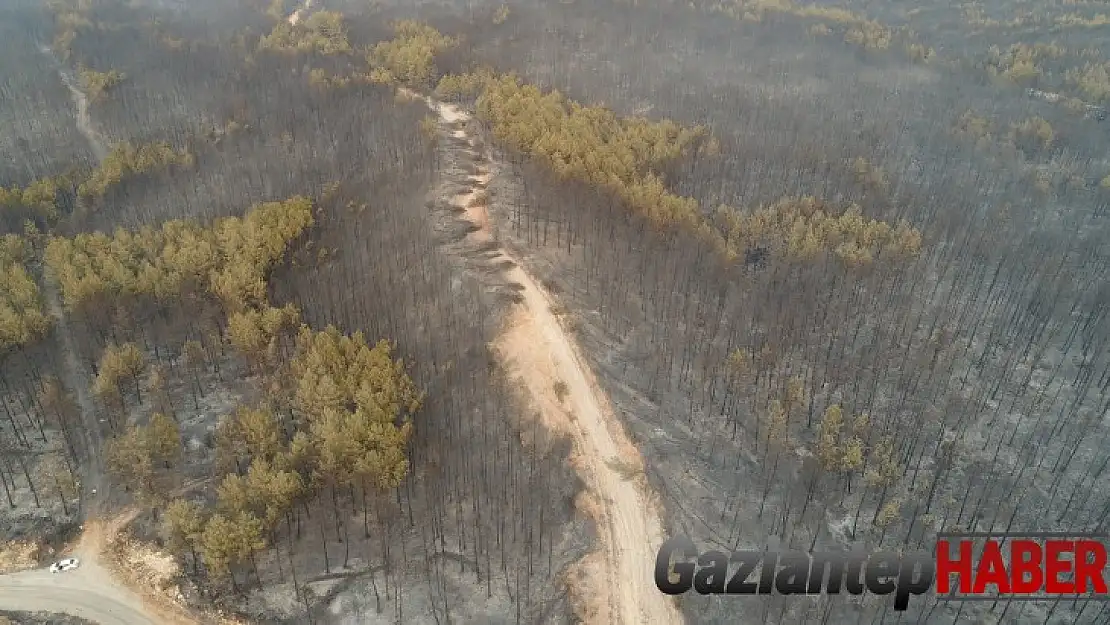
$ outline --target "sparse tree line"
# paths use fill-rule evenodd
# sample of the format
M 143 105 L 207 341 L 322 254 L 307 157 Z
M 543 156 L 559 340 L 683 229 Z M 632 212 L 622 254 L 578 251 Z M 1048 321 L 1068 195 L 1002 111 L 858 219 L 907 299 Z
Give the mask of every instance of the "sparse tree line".
M 438 83 L 437 94 L 443 97 L 477 96 L 474 100 L 479 118 L 489 124 L 492 135 L 510 150 L 542 161 L 558 178 L 571 178 L 615 192 L 625 206 L 658 227 L 677 225 L 704 239 L 708 245 L 730 263 L 744 259 L 751 250 L 759 248 L 807 259 L 828 248 L 849 264 L 869 264 L 883 253 L 895 257 L 917 254 L 921 244 L 920 233 L 904 222 L 896 226 L 863 217 L 857 205 L 838 210 L 814 198 L 787 199 L 752 211 L 742 211 L 721 205 L 713 219 L 707 219 L 695 200 L 670 193 L 664 182 L 669 165 L 685 157 L 713 159 L 719 152 L 719 144 L 702 128 L 686 129 L 669 120 L 621 119 L 602 107 L 586 107 L 566 99 L 557 92 L 544 93 L 514 76 L 494 77 L 489 71 L 461 76 L 447 75 Z M 858 174 L 873 181 L 876 174 L 865 162 L 857 163 Z M 581 236 L 573 232 L 565 232 L 568 243 Z M 556 231 L 556 237 L 561 241 L 565 233 Z
M 175 167 L 190 168 L 194 165 L 194 157 L 186 150 L 176 150 L 166 142 L 134 146 L 129 143 L 122 143 L 113 147 L 112 151 L 103 159 L 83 183 L 77 189 L 82 198 L 93 200 L 103 198 L 113 186 L 118 185 L 127 180 Z
M 76 170 L 69 174 L 39 179 L 24 187 L 0 188 L 0 228 L 12 232 L 21 232 L 29 221 L 37 230 L 46 230 L 56 225 L 62 216 L 73 213 L 78 201 L 94 204 L 109 195 L 112 190 L 122 184 L 176 168 L 191 169 L 195 163 L 195 157 L 186 149 L 174 149 L 169 143 L 163 142 L 135 145 L 125 142 L 115 146 L 109 154 L 91 171 Z
M 63 0 L 46 3 L 54 16 L 55 32 L 52 47 L 56 54 L 64 61 L 69 61 L 72 54 L 71 46 L 80 31 L 93 28 L 93 23 L 84 15 L 83 10 L 87 8 L 88 3 L 77 3 L 73 5 Z
M 99 129 L 115 152 L 110 159 L 103 159 L 110 168 L 99 179 L 93 174 L 86 199 L 98 199 L 113 177 L 141 174 L 145 170 L 129 171 L 142 164 L 134 160 L 153 158 L 162 162 L 155 164 L 156 169 L 165 169 L 171 164 L 191 168 L 189 150 L 175 147 L 141 133 L 142 139 L 130 132 L 120 133 L 117 118 L 120 109 L 131 110 L 134 101 L 150 95 L 142 92 L 147 86 L 135 80 L 131 70 L 142 72 L 142 59 L 155 54 L 164 54 L 169 62 L 192 69 L 198 58 L 207 57 L 206 72 L 219 67 L 211 63 L 216 48 L 210 41 L 183 39 L 173 34 L 159 18 L 153 18 L 140 7 L 108 0 L 51 0 L 45 4 L 53 18 L 55 39 L 52 47 L 55 57 L 71 69 L 76 78 L 71 85 L 87 95 Z M 188 142 L 192 133 L 171 127 L 164 133 L 176 147 Z M 119 47 L 121 40 L 134 49 L 132 54 L 121 58 L 105 52 Z M 159 95 L 180 105 L 180 97 L 173 91 Z M 168 150 L 177 154 L 156 154 Z M 130 88 L 119 89 L 126 81 Z
M 1001 134 L 1002 140 L 1031 156 L 1042 154 L 1052 148 L 1056 139 L 1056 133 L 1050 122 L 1038 116 L 1030 117 L 1010 125 L 1009 131 L 1000 133 L 995 122 L 972 111 L 967 111 L 954 122 L 954 131 L 978 142 L 983 141 L 990 142 L 995 136 Z
M 993 44 L 976 64 L 990 78 L 1024 86 L 1054 87 L 1071 91 L 1071 100 L 1081 97 L 1095 103 L 1105 102 L 1110 96 L 1110 63 L 1103 60 L 1096 48 L 1069 50 L 1054 41 L 1046 43 L 1016 43 L 1004 48 Z M 784 0 L 726 0 L 690 3 L 700 10 L 723 14 L 747 22 L 762 22 L 770 16 L 784 16 L 817 21 L 808 30 L 809 34 L 827 36 L 835 32 L 843 37 L 844 41 L 867 50 L 888 50 L 896 42 L 912 62 L 928 62 L 936 58 L 936 50 L 919 40 L 915 32 L 906 27 L 896 28 L 846 9 L 809 4 L 800 4 Z M 1089 18 L 1072 14 L 1056 16 L 1056 23 L 1065 26 L 1105 27 L 1107 16 L 1099 15 Z M 969 9 L 969 22 L 983 26 L 1003 26 L 999 22 L 982 18 L 976 9 Z M 1062 62 L 1070 57 L 1074 64 L 1069 66 Z

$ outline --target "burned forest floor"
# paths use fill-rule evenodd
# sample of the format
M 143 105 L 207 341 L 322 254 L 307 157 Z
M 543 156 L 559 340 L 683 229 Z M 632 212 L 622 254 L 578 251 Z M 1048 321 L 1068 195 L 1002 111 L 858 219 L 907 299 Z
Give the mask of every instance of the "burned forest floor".
M 1103 623 L 1109 605 L 1036 602 L 962 605 L 922 597 L 903 615 L 872 599 L 664 597 L 651 579 L 658 544 L 682 533 L 704 548 L 928 550 L 940 530 L 1105 531 L 1110 520 L 1110 300 L 1107 295 L 1110 164 L 1101 150 L 1110 98 L 1099 2 L 1036 8 L 1013 2 L 877 7 L 853 0 L 835 8 L 787 1 L 362 3 L 345 0 L 153 2 L 17 0 L 1 10 L 0 151 L 16 155 L 0 167 L 0 257 L 6 273 L 0 320 L 0 520 L 6 529 L 0 582 L 41 584 L 44 564 L 78 551 L 89 565 L 65 587 L 132 610 L 136 622 L 417 623 L 896 623 Z M 95 542 L 96 518 L 127 520 Z

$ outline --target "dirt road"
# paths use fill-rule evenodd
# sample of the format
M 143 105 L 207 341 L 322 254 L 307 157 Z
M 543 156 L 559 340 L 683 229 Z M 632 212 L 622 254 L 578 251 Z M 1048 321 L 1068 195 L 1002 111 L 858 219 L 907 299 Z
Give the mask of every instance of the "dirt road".
M 654 497 L 643 475 L 642 460 L 636 448 L 632 445 L 559 314 L 554 311 L 554 299 L 522 267 L 510 252 L 502 248 L 490 263 L 512 262 L 504 277 L 519 285 L 523 302 L 513 308 L 505 328 L 493 345 L 510 374 L 516 377 L 549 428 L 569 434 L 575 443 L 571 461 L 588 486 L 579 504 L 597 522 L 599 548 L 584 559 L 570 575 L 570 592 L 580 618 L 589 623 L 658 624 L 674 625 L 684 621 L 673 600 L 659 592 L 653 581 L 654 558 L 664 536 Z M 497 241 L 482 191 L 493 175 L 492 162 L 487 153 L 467 180 L 467 190 L 449 199 L 477 229 L 467 236 L 476 244 Z M 446 150 L 468 150 L 459 143 L 469 144 L 472 154 L 478 142 L 465 125 L 470 115 L 456 106 L 425 100 L 438 113 Z
M 88 97 L 82 90 L 76 77 L 55 58 L 50 47 L 46 45 L 39 45 L 40 52 L 48 56 L 54 61 L 59 75 L 65 85 L 70 91 L 76 111 L 76 125 L 78 130 L 87 140 L 97 160 L 102 160 L 108 153 L 107 143 L 93 127 L 88 109 Z
M 103 513 L 103 505 L 109 494 L 110 481 L 107 477 L 103 459 L 103 443 L 100 425 L 88 388 L 91 378 L 78 358 L 68 318 L 64 313 L 61 296 L 52 280 L 47 278 L 44 291 L 46 302 L 55 321 L 58 334 L 62 341 L 63 359 L 62 381 L 67 389 L 73 392 L 81 414 L 88 453 L 85 462 L 85 471 L 82 481 L 82 510 L 85 519 L 94 518 Z
M 81 414 L 88 453 L 86 472 L 82 481 L 82 511 L 86 519 L 101 515 L 103 502 L 107 501 L 109 484 L 103 465 L 103 444 L 101 430 L 94 404 L 89 394 L 90 375 L 79 359 L 68 318 L 64 313 L 61 295 L 54 281 L 48 278 L 45 285 L 44 294 L 47 305 L 55 321 L 58 334 L 62 342 L 63 360 L 62 381 L 67 389 L 73 392 Z M 85 137 L 98 161 L 104 158 L 108 151 L 106 143 L 93 127 L 88 110 L 88 99 L 70 72 L 54 58 L 49 46 L 40 46 L 40 51 L 54 59 L 60 77 L 71 93 L 76 109 L 76 125 L 79 132 Z
M 139 513 L 132 508 L 106 522 L 95 520 L 86 522 L 84 531 L 80 539 L 63 557 L 77 557 L 80 562 L 78 569 L 52 574 L 45 568 L 25 571 L 0 577 L 0 607 L 10 610 L 61 613 L 77 616 L 102 625 L 197 625 L 197 621 L 183 612 L 175 605 L 158 597 L 152 601 L 119 583 L 112 572 L 98 560 L 123 527 L 127 526 Z
M 154 625 L 159 622 L 148 616 L 140 599 L 110 582 L 110 574 L 92 561 L 70 572 L 53 574 L 45 569 L 32 570 L 0 577 L 0 606 L 7 610 L 61 612 L 86 619 L 102 625 Z

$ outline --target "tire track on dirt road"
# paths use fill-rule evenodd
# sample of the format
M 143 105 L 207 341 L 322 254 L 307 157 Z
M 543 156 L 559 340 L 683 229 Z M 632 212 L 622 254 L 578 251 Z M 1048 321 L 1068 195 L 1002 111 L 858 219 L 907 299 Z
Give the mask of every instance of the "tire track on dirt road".
M 676 625 L 684 621 L 673 599 L 659 592 L 653 580 L 655 555 L 664 538 L 658 500 L 644 477 L 642 456 L 630 441 L 571 334 L 554 309 L 555 299 L 528 274 L 509 250 L 499 246 L 487 255 L 484 262 L 501 267 L 500 278 L 514 283 L 521 300 L 511 309 L 505 327 L 492 346 L 511 376 L 515 377 L 550 429 L 571 435 L 574 445 L 571 461 L 588 486 L 578 504 L 597 524 L 599 545 L 568 573 L 568 589 L 579 617 L 589 623 L 620 623 L 626 625 Z M 456 106 L 422 98 L 438 114 L 441 150 L 453 151 L 458 160 L 475 160 L 475 172 L 467 177 L 463 193 L 441 192 L 440 201 L 449 202 L 474 229 L 467 236 L 467 243 L 487 250 L 498 244 L 488 210 L 484 190 L 493 175 L 494 164 L 489 155 L 477 152 L 478 138 L 467 126 L 472 116 Z M 455 188 L 450 181 L 440 181 L 445 189 Z M 403 90 L 409 97 L 421 97 L 411 91 Z

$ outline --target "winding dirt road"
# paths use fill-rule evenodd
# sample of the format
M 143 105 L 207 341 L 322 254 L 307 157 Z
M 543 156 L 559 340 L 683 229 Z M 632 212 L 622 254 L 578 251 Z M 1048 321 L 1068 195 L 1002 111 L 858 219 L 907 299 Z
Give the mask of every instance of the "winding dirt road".
M 655 555 L 664 538 L 656 500 L 643 474 L 642 458 L 630 441 L 572 337 L 553 307 L 554 299 L 521 266 L 511 253 L 502 248 L 487 261 L 506 266 L 503 277 L 516 284 L 523 301 L 514 307 L 494 347 L 510 374 L 516 378 L 550 429 L 569 434 L 575 443 L 571 461 L 588 486 L 578 504 L 593 518 L 598 529 L 599 546 L 571 571 L 569 590 L 579 617 L 588 623 L 604 623 L 676 625 L 684 621 L 674 602 L 656 589 L 653 577 Z M 484 153 L 464 192 L 449 199 L 477 229 L 466 236 L 476 245 L 497 241 L 482 191 L 493 175 L 490 155 Z M 438 115 L 442 149 L 475 153 L 477 139 L 467 125 L 471 115 L 457 107 L 423 98 Z M 466 155 L 455 153 L 463 161 Z
M 108 153 L 107 143 L 93 127 L 88 109 L 88 97 L 81 89 L 76 77 L 62 64 L 56 59 L 50 47 L 45 45 L 40 45 L 39 51 L 51 58 L 55 65 L 61 79 L 70 92 L 76 109 L 76 125 L 79 132 L 88 142 L 97 160 L 102 160 Z

